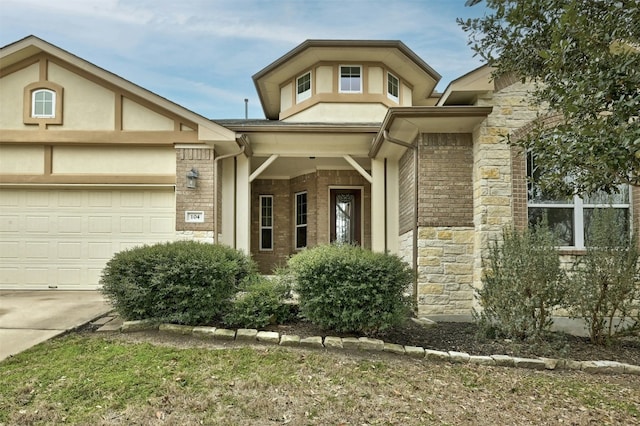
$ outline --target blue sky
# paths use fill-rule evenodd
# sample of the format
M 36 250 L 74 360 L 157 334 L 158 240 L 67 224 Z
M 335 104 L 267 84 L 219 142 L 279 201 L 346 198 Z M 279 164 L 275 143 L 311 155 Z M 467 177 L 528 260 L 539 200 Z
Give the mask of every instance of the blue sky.
M 484 4 L 464 8 L 464 0 L 223 0 L 0 0 L 0 45 L 4 46 L 32 34 L 208 118 L 244 118 L 244 98 L 249 98 L 249 118 L 264 118 L 251 76 L 307 39 L 369 39 L 400 40 L 443 76 L 437 90 L 443 91 L 449 82 L 482 64 L 467 45 L 467 36 L 457 24 L 455 19 L 480 16 L 485 12 Z

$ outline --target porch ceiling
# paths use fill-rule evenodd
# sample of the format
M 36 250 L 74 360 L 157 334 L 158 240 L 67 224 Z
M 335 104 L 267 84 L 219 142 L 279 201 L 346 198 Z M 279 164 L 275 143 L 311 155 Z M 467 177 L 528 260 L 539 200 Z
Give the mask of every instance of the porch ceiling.
M 288 179 L 321 170 L 355 170 L 343 157 L 329 157 L 317 156 L 314 158 L 299 156 L 281 156 L 268 166 L 256 179 Z M 252 173 L 266 161 L 270 157 L 261 155 L 255 156 L 251 157 L 251 171 Z M 352 157 L 361 167 L 367 170 L 371 169 L 370 160 L 366 155 L 358 157 Z

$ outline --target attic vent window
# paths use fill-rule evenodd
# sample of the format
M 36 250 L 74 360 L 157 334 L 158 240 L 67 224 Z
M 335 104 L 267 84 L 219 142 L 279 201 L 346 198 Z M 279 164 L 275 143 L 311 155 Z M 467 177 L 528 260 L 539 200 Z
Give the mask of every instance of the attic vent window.
M 389 72 L 387 75 L 387 84 L 388 88 L 387 93 L 388 98 L 396 102 L 399 102 L 399 79 Z
M 307 99 L 311 96 L 311 72 L 309 72 L 297 78 L 296 85 L 297 89 L 296 90 L 296 102 L 301 102 Z
M 37 118 L 54 118 L 56 110 L 56 92 L 46 89 L 39 89 L 32 92 L 32 117 Z
M 362 66 L 340 66 L 340 84 L 339 88 L 341 93 L 362 93 Z

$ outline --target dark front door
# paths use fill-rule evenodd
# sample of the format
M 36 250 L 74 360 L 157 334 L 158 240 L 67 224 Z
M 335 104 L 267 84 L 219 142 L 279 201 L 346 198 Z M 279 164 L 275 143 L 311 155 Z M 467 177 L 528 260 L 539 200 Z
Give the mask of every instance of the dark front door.
M 347 244 L 354 244 L 359 245 L 361 242 L 361 189 L 330 189 L 330 234 L 331 242 L 335 242 Z

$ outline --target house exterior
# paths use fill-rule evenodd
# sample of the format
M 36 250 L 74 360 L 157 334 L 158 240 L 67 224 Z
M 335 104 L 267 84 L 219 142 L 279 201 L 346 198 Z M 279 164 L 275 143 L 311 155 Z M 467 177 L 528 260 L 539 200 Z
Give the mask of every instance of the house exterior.
M 505 135 L 520 136 L 540 114 L 527 101 L 528 85 L 508 78 L 492 81 L 490 67 L 481 67 L 451 82 L 443 94 L 433 91 L 441 76 L 400 41 L 308 40 L 252 76 L 265 114 L 266 119 L 209 120 L 40 39 L 30 36 L 0 49 L 0 289 L 96 289 L 102 267 L 114 253 L 138 245 L 184 238 L 226 244 L 252 254 L 263 273 L 270 273 L 302 248 L 338 241 L 401 255 L 417 272 L 412 291 L 420 314 L 469 314 L 474 304 L 473 289 L 481 284 L 482 254 L 507 224 L 526 227 L 530 216 L 548 210 L 567 231 L 566 254 L 573 257 L 584 251 L 583 227 L 585 212 L 594 205 L 578 198 L 560 203 L 530 198 L 526 183 L 527 166 L 524 155 L 506 143 Z M 626 189 L 614 203 L 625 219 L 638 225 L 636 212 L 640 207 L 640 190 Z

